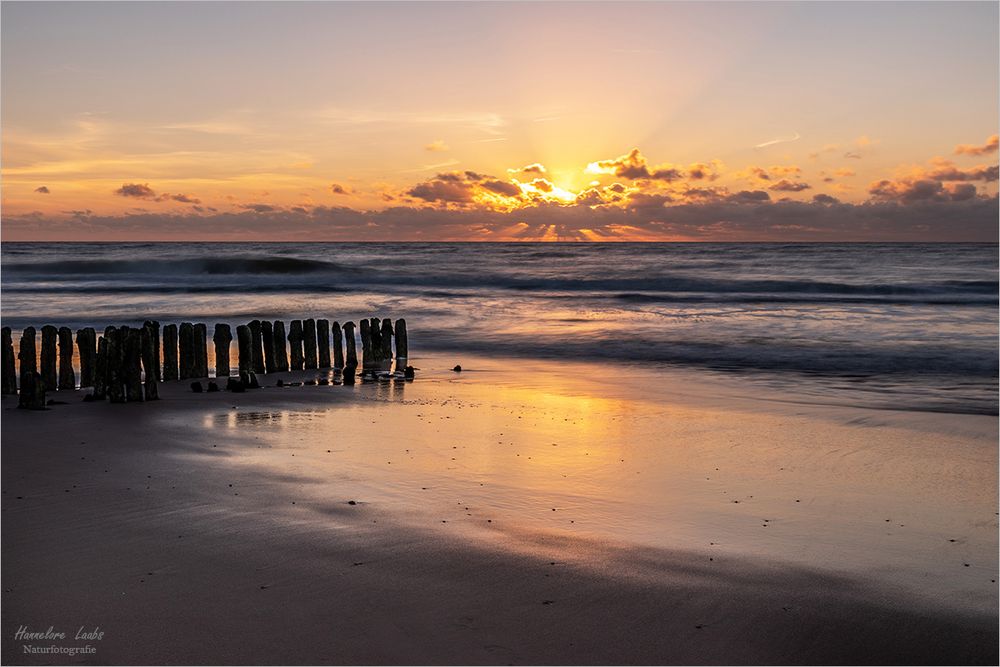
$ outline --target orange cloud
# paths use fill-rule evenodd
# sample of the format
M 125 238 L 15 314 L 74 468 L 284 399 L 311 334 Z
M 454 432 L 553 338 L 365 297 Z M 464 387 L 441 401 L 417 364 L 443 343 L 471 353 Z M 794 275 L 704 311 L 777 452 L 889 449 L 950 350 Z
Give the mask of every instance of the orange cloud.
M 997 152 L 1000 145 L 1000 136 L 994 134 L 988 138 L 985 144 L 980 146 L 964 144 L 955 147 L 954 154 L 963 154 L 975 156 L 980 156 Z

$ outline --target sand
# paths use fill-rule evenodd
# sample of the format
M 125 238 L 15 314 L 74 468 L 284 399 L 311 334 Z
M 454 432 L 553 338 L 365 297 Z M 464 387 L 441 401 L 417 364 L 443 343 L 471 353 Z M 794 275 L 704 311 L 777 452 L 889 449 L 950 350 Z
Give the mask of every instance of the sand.
M 932 414 L 823 405 L 709 374 L 568 363 L 462 358 L 419 358 L 415 383 L 269 388 L 244 394 L 192 394 L 185 383 L 165 383 L 158 403 L 119 406 L 81 403 L 78 396 L 43 413 L 18 411 L 11 396 L 2 399 L 3 661 L 8 664 L 302 664 L 492 664 L 997 663 L 997 420 L 991 416 Z M 24 654 L 23 645 L 93 646 L 97 653 L 79 656 Z M 69 639 L 55 642 L 13 640 L 19 626 L 67 632 Z M 80 627 L 105 632 L 100 640 L 71 640 Z M 459 375 L 446 370 L 459 361 L 466 370 Z M 280 374 L 286 381 L 316 374 Z

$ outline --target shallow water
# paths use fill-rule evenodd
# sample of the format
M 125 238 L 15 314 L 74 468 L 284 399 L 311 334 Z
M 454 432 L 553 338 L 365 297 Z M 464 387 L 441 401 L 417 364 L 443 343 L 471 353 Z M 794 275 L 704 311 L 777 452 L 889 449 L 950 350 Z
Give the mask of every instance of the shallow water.
M 707 369 L 845 404 L 955 412 L 997 414 L 998 254 L 993 244 L 258 244 L 9 244 L 2 246 L 3 321 L 16 331 L 27 325 L 86 326 L 191 321 L 236 323 L 254 318 L 291 319 L 310 316 L 342 321 L 375 315 L 408 318 L 413 359 L 423 350 L 500 354 L 515 358 L 604 359 L 621 369 L 630 366 L 681 365 Z

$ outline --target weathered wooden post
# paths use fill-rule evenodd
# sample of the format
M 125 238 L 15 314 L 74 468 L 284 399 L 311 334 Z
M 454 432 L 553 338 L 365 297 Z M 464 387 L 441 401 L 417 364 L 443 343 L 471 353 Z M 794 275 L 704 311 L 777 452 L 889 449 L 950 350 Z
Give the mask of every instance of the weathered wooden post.
M 388 318 L 383 318 L 381 325 L 381 365 L 380 370 L 387 371 L 391 370 L 393 356 L 392 353 L 392 341 L 393 331 L 392 320 Z
M 56 366 L 57 352 L 56 348 L 57 330 L 53 325 L 44 325 L 41 330 L 40 375 L 47 391 L 55 391 L 57 386 L 57 375 Z
M 343 325 L 343 331 L 346 344 L 346 356 L 344 369 L 346 374 L 349 369 L 351 375 L 353 375 L 358 365 L 357 353 L 356 349 L 355 326 L 354 322 L 348 321 Z
M 370 324 L 372 355 L 372 365 L 370 368 L 373 374 L 382 369 L 382 353 L 383 349 L 380 322 L 379 318 L 371 318 Z
M 229 324 L 217 323 L 214 329 L 213 340 L 215 347 L 215 358 L 216 378 L 228 378 L 230 374 L 230 350 L 232 338 L 232 332 Z
M 123 337 L 124 347 L 124 375 L 126 390 L 126 398 L 128 402 L 143 402 L 144 394 L 142 382 L 142 366 L 141 362 L 142 352 L 142 337 L 141 330 L 137 328 L 122 327 L 126 330 Z
M 280 320 L 273 322 L 273 334 L 274 338 L 273 345 L 273 349 L 275 357 L 275 362 L 276 370 L 280 372 L 284 372 L 289 370 L 289 362 L 288 358 L 284 323 Z
M 194 369 L 195 373 L 194 377 L 202 378 L 208 376 L 207 337 L 207 326 L 203 323 L 198 323 L 193 326 L 194 338 Z
M 107 360 L 108 370 L 107 374 L 108 396 L 111 403 L 124 403 L 126 399 L 124 387 L 124 371 L 123 367 L 124 349 L 123 343 L 125 328 L 108 327 L 105 331 L 105 337 L 108 342 L 107 349 Z
M 362 346 L 362 374 L 371 370 L 373 359 L 372 342 L 370 320 L 363 318 L 360 321 L 360 335 Z
M 143 388 L 145 401 L 158 400 L 158 381 L 156 377 L 156 370 L 159 365 L 159 359 L 156 353 L 156 337 L 157 329 L 152 322 L 146 321 L 141 330 L 141 361 L 144 374 Z
M 323 369 L 330 368 L 331 364 L 330 351 L 330 341 L 329 320 L 325 319 L 316 319 L 316 335 L 318 346 L 318 366 Z
M 95 357 L 97 352 L 96 333 L 92 327 L 86 327 L 77 331 L 76 337 L 76 341 L 79 352 L 80 362 L 80 385 L 81 389 L 93 386 L 95 374 Z
M 252 371 L 253 364 L 252 333 L 248 325 L 237 325 L 238 352 L 238 368 L 240 377 L 243 378 L 245 373 Z
M 150 328 L 151 341 L 153 346 L 153 352 L 155 363 L 152 369 L 154 378 L 158 382 L 163 379 L 160 367 L 160 322 L 147 320 L 143 324 L 143 328 Z
M 106 334 L 100 338 L 97 344 L 97 353 L 95 358 L 94 373 L 94 384 L 93 399 L 102 401 L 108 398 L 108 374 L 109 370 L 108 359 L 108 338 Z
M 260 320 L 253 320 L 248 325 L 251 331 L 252 349 L 253 358 L 252 363 L 252 370 L 256 373 L 264 374 L 265 370 L 265 362 L 263 350 L 262 331 Z
M 12 344 L 11 327 L 2 327 L 2 334 L 0 334 L 0 348 L 2 348 L 2 371 L 0 387 L 0 392 L 4 395 L 11 395 L 17 393 L 16 362 Z
M 21 388 L 18 399 L 18 408 L 37 410 L 44 410 L 46 402 L 45 397 L 45 385 L 40 375 L 34 371 L 30 370 L 22 373 L 20 378 Z
M 20 374 L 27 372 L 37 372 L 37 363 L 35 339 L 36 331 L 33 327 L 29 326 L 24 329 L 20 340 L 18 355 L 19 369 Z
M 178 364 L 178 330 L 177 325 L 170 324 L 163 327 L 163 372 L 162 377 L 164 381 L 176 380 L 179 379 Z
M 317 369 L 317 336 L 316 323 L 314 319 L 310 318 L 303 321 L 303 336 L 304 358 L 304 365 L 306 369 Z
M 73 338 L 72 331 L 67 327 L 60 327 L 58 331 L 59 362 L 58 375 L 58 390 L 75 390 L 76 380 L 73 365 Z
M 194 334 L 193 323 L 185 322 L 179 326 L 179 378 L 183 380 L 194 378 Z
M 264 357 L 264 369 L 265 373 L 270 374 L 277 372 L 276 358 L 274 345 L 275 343 L 273 329 L 273 325 L 271 321 L 265 320 L 261 322 L 261 333 Z
M 395 331 L 396 371 L 398 372 L 405 369 L 408 363 L 408 341 L 407 336 L 406 323 L 403 318 L 398 318 L 395 323 Z
M 342 370 L 344 366 L 343 334 L 339 323 L 335 321 L 332 325 L 333 353 L 333 368 L 336 370 Z
M 303 341 L 302 320 L 294 320 L 290 322 L 288 336 L 288 341 L 290 349 L 290 369 L 293 371 L 303 370 Z

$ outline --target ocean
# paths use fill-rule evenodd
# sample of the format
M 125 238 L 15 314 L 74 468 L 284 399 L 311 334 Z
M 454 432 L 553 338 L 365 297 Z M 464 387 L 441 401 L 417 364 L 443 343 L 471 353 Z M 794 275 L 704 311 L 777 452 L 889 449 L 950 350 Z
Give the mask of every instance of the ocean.
M 418 366 L 421 353 L 448 354 L 459 363 L 463 352 L 517 359 L 538 358 L 600 362 L 609 372 L 627 374 L 630 368 L 686 368 L 735 377 L 750 392 L 762 385 L 787 390 L 799 400 L 884 408 L 991 414 L 998 412 L 998 250 L 995 244 L 728 244 L 227 243 L 3 243 L 0 270 L 2 324 L 13 328 L 15 341 L 25 325 L 92 326 L 190 321 L 212 323 L 324 317 L 342 322 L 371 316 L 407 318 L 412 359 Z

